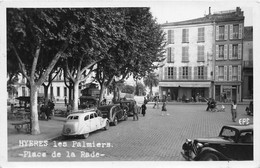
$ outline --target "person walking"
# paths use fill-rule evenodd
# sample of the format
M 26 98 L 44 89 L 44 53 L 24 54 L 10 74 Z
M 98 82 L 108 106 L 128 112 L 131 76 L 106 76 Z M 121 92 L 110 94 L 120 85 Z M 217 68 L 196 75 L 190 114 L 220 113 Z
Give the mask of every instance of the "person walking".
M 136 120 L 134 119 L 138 120 L 138 108 L 136 102 L 137 101 L 134 101 L 134 105 L 133 114 L 133 120 Z
M 162 113 L 166 113 L 166 115 L 170 115 L 167 113 L 166 104 L 166 100 L 164 100 L 162 106 L 162 111 L 161 115 L 163 116 L 164 114 Z
M 142 111 L 142 115 L 145 116 L 146 112 L 146 108 L 147 110 L 145 102 L 141 107 Z
M 237 107 L 236 100 L 234 100 L 231 105 L 231 109 L 232 119 L 233 122 L 236 122 L 237 112 Z

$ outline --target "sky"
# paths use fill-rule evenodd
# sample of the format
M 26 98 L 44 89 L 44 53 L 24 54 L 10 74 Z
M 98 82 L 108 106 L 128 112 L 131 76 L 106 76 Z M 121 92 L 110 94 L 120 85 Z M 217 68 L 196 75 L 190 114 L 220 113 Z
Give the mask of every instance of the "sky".
M 213 13 L 218 11 L 231 10 L 235 10 L 237 6 L 238 7 L 239 7 L 244 11 L 245 21 L 245 26 L 252 26 L 253 24 L 253 14 L 255 2 L 250 0 L 248 1 L 236 1 L 238 2 L 232 1 L 155 1 L 149 2 L 150 11 L 151 11 L 153 16 L 157 19 L 158 24 L 166 23 L 166 21 L 170 22 L 174 22 L 181 21 L 203 17 L 204 15 L 209 13 L 209 7 L 211 7 L 211 13 Z

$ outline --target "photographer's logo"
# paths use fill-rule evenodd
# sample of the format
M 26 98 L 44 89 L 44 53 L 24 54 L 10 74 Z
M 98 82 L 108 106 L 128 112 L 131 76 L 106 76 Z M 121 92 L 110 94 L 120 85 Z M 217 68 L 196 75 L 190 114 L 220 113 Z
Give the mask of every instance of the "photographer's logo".
M 250 119 L 248 118 L 240 118 L 239 121 L 239 125 L 249 125 L 250 123 Z

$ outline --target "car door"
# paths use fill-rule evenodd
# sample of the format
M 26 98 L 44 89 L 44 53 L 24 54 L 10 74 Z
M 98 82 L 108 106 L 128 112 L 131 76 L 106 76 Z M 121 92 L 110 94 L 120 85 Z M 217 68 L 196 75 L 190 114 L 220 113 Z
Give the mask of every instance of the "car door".
M 94 114 L 95 113 L 91 113 L 90 115 L 90 119 L 91 131 L 95 131 L 97 129 L 97 125 L 96 118 Z
M 251 131 L 243 131 L 245 132 L 241 132 L 239 136 L 238 141 L 233 147 L 234 155 L 236 156 L 234 156 L 236 160 L 253 160 L 253 132 Z
M 250 141 L 246 142 L 243 140 L 243 136 L 240 136 L 243 134 L 241 134 L 236 141 L 235 141 L 231 143 L 225 144 L 226 145 L 221 147 L 225 148 L 225 152 L 222 154 L 226 154 L 225 155 L 233 160 L 252 160 L 253 158 L 253 141 Z M 245 132 L 244 134 L 246 134 Z
M 91 127 L 90 116 L 88 113 L 84 118 L 84 122 L 83 120 L 84 124 L 84 133 L 92 132 L 91 131 Z

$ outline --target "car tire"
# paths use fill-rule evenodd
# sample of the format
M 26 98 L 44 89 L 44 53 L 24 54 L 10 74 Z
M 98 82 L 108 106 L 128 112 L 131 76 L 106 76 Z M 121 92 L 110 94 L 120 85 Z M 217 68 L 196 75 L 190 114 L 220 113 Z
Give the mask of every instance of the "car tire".
M 109 128 L 109 121 L 106 121 L 106 124 L 104 128 L 106 130 L 110 129 Z
M 124 121 L 127 121 L 128 119 L 128 115 L 126 114 L 125 113 Z
M 207 153 L 202 156 L 204 157 L 201 157 L 200 161 L 218 161 L 219 160 L 218 156 L 212 153 Z
M 89 133 L 85 133 L 87 134 L 83 134 L 83 138 L 85 139 L 89 137 Z
M 115 126 L 118 124 L 118 120 L 117 117 L 115 117 L 113 123 L 114 127 Z

